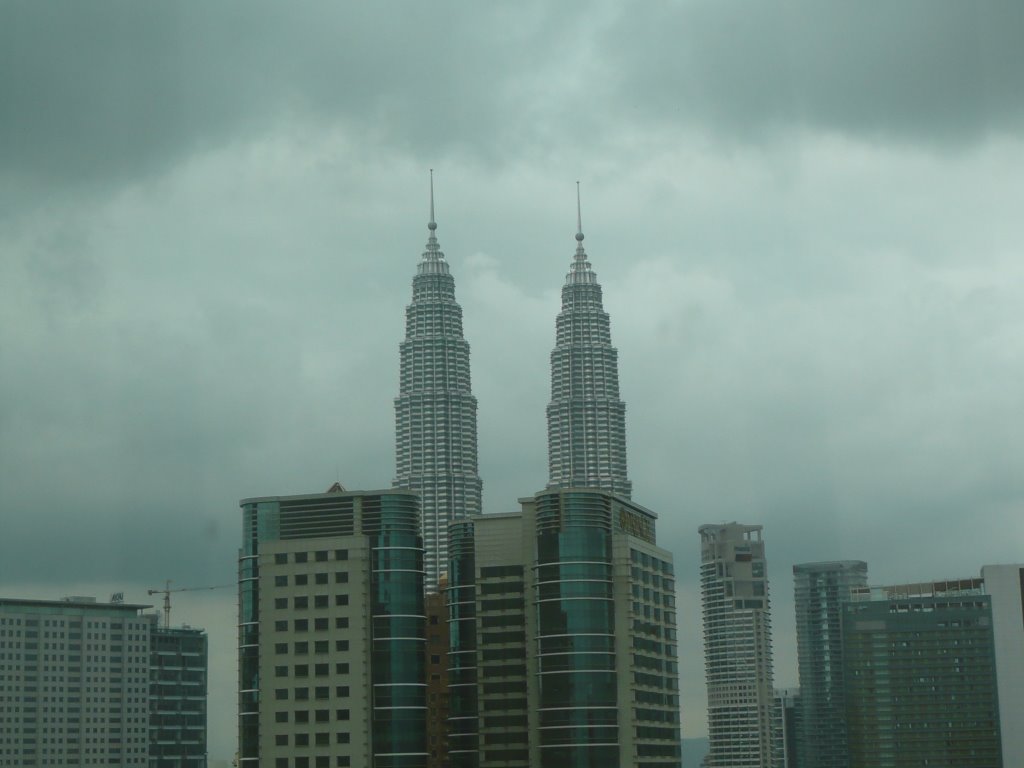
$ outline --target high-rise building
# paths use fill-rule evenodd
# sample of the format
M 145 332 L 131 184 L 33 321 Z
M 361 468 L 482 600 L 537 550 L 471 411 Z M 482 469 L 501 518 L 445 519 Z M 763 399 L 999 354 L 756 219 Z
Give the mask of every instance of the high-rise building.
M 708 702 L 709 753 L 707 761 L 708 768 L 771 768 L 775 756 L 773 752 L 773 683 L 769 594 L 762 526 L 729 523 L 701 526 L 701 580 L 706 679 Z
M 147 768 L 149 756 L 150 619 L 140 612 L 152 606 L 121 603 L 100 603 L 90 597 L 70 597 L 60 601 L 44 600 L 0 599 L 0 652 L 5 660 L 0 666 L 0 766 L 63 766 L 106 765 L 127 768 Z
M 1001 740 L 1004 766 L 1024 766 L 1024 729 L 1021 725 L 1021 717 L 1024 712 L 1024 564 L 982 566 L 981 573 L 986 592 L 992 600 L 992 623 L 997 676 Z
M 400 346 L 400 392 L 395 401 L 396 427 L 396 487 L 418 492 L 421 500 L 427 591 L 435 592 L 447 560 L 447 526 L 450 521 L 480 513 L 482 485 L 478 472 L 477 441 L 477 402 L 471 391 L 469 345 L 463 336 L 462 309 L 456 300 L 454 280 L 437 239 L 431 176 L 429 237 L 413 282 L 413 298 L 406 310 L 406 335 Z
M 867 586 L 867 564 L 862 561 L 836 561 L 793 565 L 801 716 L 798 738 L 801 768 L 846 768 L 849 763 L 846 745 L 846 712 L 841 625 L 844 605 L 850 600 L 851 588 Z
M 398 489 L 349 493 L 336 483 L 327 494 L 242 499 L 243 538 L 239 561 L 239 756 L 241 768 L 325 768 L 368 766 L 387 768 L 426 768 L 425 626 L 423 582 L 423 542 L 420 535 L 418 497 Z
M 208 641 L 204 630 L 188 627 L 156 627 L 156 616 L 150 616 L 153 626 L 150 634 L 151 646 L 149 693 L 149 768 L 206 768 L 207 736 Z
M 120 602 L 101 603 L 91 597 L 71 597 L 60 600 L 0 599 L 0 766 L 74 766 L 105 765 L 138 768 L 204 768 L 206 763 L 207 637 L 201 629 L 156 627 L 157 616 L 141 612 L 153 606 Z
M 522 512 L 481 516 L 452 524 L 449 600 L 451 634 L 450 663 L 450 755 L 453 768 L 600 766 L 610 768 L 662 768 L 681 764 L 674 572 L 671 554 L 656 545 L 654 513 L 624 498 L 598 489 L 550 489 L 521 500 Z
M 1001 757 L 991 597 L 985 593 L 981 578 L 853 589 L 851 601 L 843 606 L 843 641 L 850 768 L 901 768 L 905 766 L 945 766 L 949 768 L 1001 768 Z
M 551 354 L 551 401 L 547 408 L 549 471 L 548 488 L 598 488 L 629 499 L 632 488 L 627 476 L 625 421 L 625 406 L 619 394 L 617 350 L 611 344 L 609 315 L 603 309 L 602 290 L 585 252 L 578 198 L 577 248 L 562 290 L 562 308 L 556 320 L 556 344 Z

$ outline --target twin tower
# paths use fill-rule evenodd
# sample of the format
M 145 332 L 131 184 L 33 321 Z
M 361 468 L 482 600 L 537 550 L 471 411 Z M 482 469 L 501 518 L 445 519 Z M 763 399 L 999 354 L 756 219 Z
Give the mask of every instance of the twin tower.
M 406 311 L 406 335 L 400 346 L 400 391 L 396 401 L 396 487 L 418 492 L 421 496 L 427 591 L 437 591 L 440 575 L 446 570 L 448 525 L 453 520 L 480 514 L 482 485 L 478 469 L 476 401 L 471 388 L 469 345 L 463 335 L 462 310 L 456 300 L 454 280 L 437 239 L 431 176 L 429 236 L 413 282 L 413 298 Z M 551 355 L 551 400 L 547 408 L 549 488 L 598 488 L 629 499 L 632 485 L 628 479 L 625 440 L 625 406 L 619 394 L 617 352 L 611 343 L 609 316 L 603 309 L 602 290 L 585 252 L 578 196 L 578 215 L 575 254 L 562 289 L 562 307 L 556 321 L 556 343 Z

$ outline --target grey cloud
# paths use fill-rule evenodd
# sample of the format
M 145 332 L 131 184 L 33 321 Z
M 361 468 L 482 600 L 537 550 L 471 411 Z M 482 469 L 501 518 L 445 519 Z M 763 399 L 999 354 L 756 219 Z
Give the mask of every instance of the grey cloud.
M 880 141 L 947 143 L 974 142 L 992 133 L 1020 132 L 1024 110 L 1024 9 L 1017 3 L 904 2 L 873 5 L 790 1 L 767 4 L 694 2 L 632 6 L 608 32 L 606 47 L 618 73 L 617 99 L 633 108 L 632 119 L 639 122 L 648 117 L 695 126 L 736 139 L 775 135 L 796 128 L 839 132 Z

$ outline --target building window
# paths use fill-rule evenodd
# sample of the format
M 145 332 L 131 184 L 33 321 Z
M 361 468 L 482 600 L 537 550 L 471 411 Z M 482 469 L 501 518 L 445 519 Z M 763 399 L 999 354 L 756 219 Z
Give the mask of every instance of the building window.
M 336 549 L 335 552 L 335 560 L 348 560 L 348 554 L 349 554 L 347 549 Z
M 315 688 L 315 698 L 321 700 L 329 698 L 329 687 L 325 686 L 320 686 Z
M 295 723 L 309 723 L 309 712 L 306 710 L 299 710 L 295 712 Z
M 275 587 L 283 587 L 287 586 L 288 581 L 288 577 L 285 575 L 279 575 L 275 577 Z
M 349 579 L 349 575 L 348 572 L 335 572 L 335 583 L 348 583 Z
M 283 565 L 287 564 L 287 553 L 276 553 L 274 557 L 276 565 Z
M 294 555 L 294 563 L 304 563 L 308 562 L 308 553 L 304 552 L 296 552 Z
M 304 596 L 296 596 L 294 599 L 294 609 L 308 609 L 308 597 Z
M 340 652 L 344 652 L 349 650 L 349 640 L 336 640 L 335 643 L 335 649 Z
M 316 618 L 314 621 L 314 627 L 316 631 L 327 631 L 329 627 L 329 622 L 328 618 L 324 617 L 322 618 Z
M 340 594 L 335 596 L 335 606 L 349 606 L 349 594 Z
M 336 720 L 343 721 L 348 721 L 350 718 L 350 709 L 337 709 L 336 712 Z
M 347 629 L 349 626 L 349 619 L 346 617 L 340 617 L 335 619 L 335 627 L 339 629 Z
M 304 574 L 300 574 L 295 576 L 295 586 L 304 586 L 308 584 L 308 575 Z
M 350 744 L 350 734 L 346 732 L 337 732 L 336 735 L 336 743 L 341 744 Z
M 296 688 L 294 692 L 294 698 L 297 700 L 309 700 L 309 688 Z
M 296 632 L 304 632 L 308 631 L 308 619 L 300 619 L 294 621 L 294 628 Z
M 328 574 L 325 572 L 320 572 L 315 574 L 315 583 L 319 585 L 326 584 L 328 583 Z
M 349 696 L 350 694 L 349 690 L 349 686 L 337 686 L 336 689 L 336 696 L 345 698 Z
M 319 562 L 324 562 L 328 560 L 328 551 L 324 550 L 315 552 L 315 560 Z
M 275 654 L 287 654 L 288 650 L 288 643 L 275 643 Z
M 335 670 L 336 674 L 348 674 L 350 670 L 349 663 L 337 663 L 335 666 Z
M 328 608 L 328 595 L 315 595 L 314 598 L 314 608 Z

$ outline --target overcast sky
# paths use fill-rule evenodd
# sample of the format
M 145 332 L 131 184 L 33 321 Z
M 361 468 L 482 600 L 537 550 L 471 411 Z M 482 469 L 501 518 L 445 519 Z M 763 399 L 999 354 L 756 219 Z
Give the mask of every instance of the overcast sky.
M 729 520 L 764 524 L 773 594 L 777 685 L 796 685 L 791 564 L 842 558 L 867 559 L 873 583 L 976 575 L 983 563 L 1024 561 L 1024 216 L 1024 4 L 951 2 L 754 4 L 693 0 L 655 3 L 92 3 L 4 2 L 0 21 L 0 595 L 55 598 L 74 593 L 145 601 L 147 587 L 225 585 L 235 580 L 242 497 L 324 491 L 337 478 L 350 489 L 387 487 L 394 476 L 393 425 L 404 308 L 427 233 L 429 168 L 435 168 L 439 241 L 453 269 L 472 353 L 486 511 L 507 511 L 546 483 L 545 408 L 559 292 L 575 248 L 575 180 L 581 180 L 586 247 L 603 288 L 619 355 L 634 499 L 659 513 L 659 542 L 674 552 L 679 581 L 684 737 L 706 733 L 698 593 L 699 524 Z M 174 596 L 174 620 L 207 627 L 212 642 L 211 759 L 228 759 L 234 752 L 235 597 L 229 589 Z

